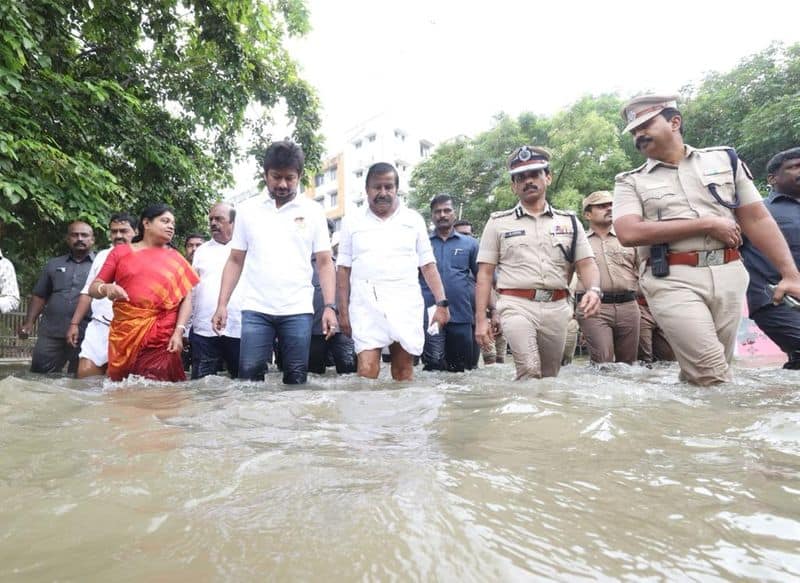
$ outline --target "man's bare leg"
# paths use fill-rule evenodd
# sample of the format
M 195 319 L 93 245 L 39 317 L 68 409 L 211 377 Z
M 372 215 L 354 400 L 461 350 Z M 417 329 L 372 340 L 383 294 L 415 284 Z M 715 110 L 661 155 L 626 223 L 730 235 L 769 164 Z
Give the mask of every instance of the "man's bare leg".
M 92 376 L 101 376 L 105 374 L 106 366 L 98 367 L 94 362 L 89 359 L 81 357 L 79 360 L 75 378 L 84 378 Z
M 381 349 L 368 349 L 357 354 L 357 374 L 362 377 L 373 379 L 377 378 L 379 374 L 381 358 Z
M 404 350 L 400 344 L 396 342 L 389 346 L 391 357 L 391 370 L 392 378 L 397 381 L 409 381 L 413 379 L 413 356 Z

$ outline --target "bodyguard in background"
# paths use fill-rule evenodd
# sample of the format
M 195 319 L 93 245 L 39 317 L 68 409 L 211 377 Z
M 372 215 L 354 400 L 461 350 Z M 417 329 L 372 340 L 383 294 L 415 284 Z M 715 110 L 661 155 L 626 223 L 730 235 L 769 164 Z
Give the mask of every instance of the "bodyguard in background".
M 785 303 L 773 304 L 773 294 L 766 285 L 776 283 L 780 277 L 779 272 L 746 236 L 741 250 L 745 265 L 750 275 L 747 297 L 750 318 L 787 354 L 788 360 L 782 368 L 789 369 L 800 369 L 800 310 L 792 308 Z M 776 222 L 788 244 L 796 266 L 800 266 L 800 146 L 776 154 L 767 164 L 767 179 L 772 191 L 764 204 Z
M 421 274 L 420 280 L 425 306 L 424 326 L 426 330 L 422 359 L 425 370 L 444 370 L 452 372 L 462 372 L 476 367 L 478 349 L 474 339 L 474 303 L 477 266 L 478 242 L 472 236 L 459 233 L 454 229 L 455 215 L 452 197 L 442 193 L 430 201 L 431 215 L 435 227 L 430 240 L 439 273 L 449 305 L 450 321 L 434 335 L 427 332 L 428 324 L 427 310 L 436 303 L 434 295 Z
M 66 237 L 69 253 L 49 260 L 45 266 L 33 290 L 25 321 L 18 329 L 20 339 L 27 339 L 39 314 L 45 313 L 39 324 L 37 339 L 32 355 L 31 371 L 40 373 L 59 372 L 68 364 L 68 372 L 73 375 L 77 369 L 79 349 L 67 342 L 67 334 L 72 316 L 77 306 L 81 291 L 87 279 L 94 257 L 93 251 L 94 237 L 92 228 L 84 222 L 76 221 L 69 224 Z M 91 317 L 88 313 L 79 324 L 79 346 Z

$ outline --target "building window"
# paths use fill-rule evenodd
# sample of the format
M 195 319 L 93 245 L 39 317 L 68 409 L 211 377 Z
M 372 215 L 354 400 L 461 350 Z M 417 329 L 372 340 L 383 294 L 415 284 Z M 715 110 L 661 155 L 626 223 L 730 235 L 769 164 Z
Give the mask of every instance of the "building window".
M 337 191 L 334 191 L 329 194 L 329 208 L 333 208 L 337 207 L 338 201 L 338 195 Z
M 430 145 L 424 142 L 420 142 L 420 155 L 422 158 L 426 158 L 429 156 L 430 152 Z
M 368 142 L 374 142 L 376 138 L 376 134 L 373 133 L 373 134 L 368 135 L 367 138 Z
M 355 171 L 355 177 L 358 178 L 362 178 L 364 174 L 363 168 Z
M 315 177 L 314 182 L 316 187 L 317 187 L 321 186 L 324 180 L 324 178 L 323 174 L 316 174 Z
M 360 140 L 359 140 L 354 143 L 355 150 L 356 149 L 360 149 L 362 145 L 362 141 Z
M 337 171 L 337 166 L 333 166 L 327 170 L 325 174 L 327 180 L 332 181 L 336 181 Z
M 405 141 L 406 136 L 404 132 L 402 130 L 396 129 L 394 132 L 395 139 L 396 138 L 401 142 Z

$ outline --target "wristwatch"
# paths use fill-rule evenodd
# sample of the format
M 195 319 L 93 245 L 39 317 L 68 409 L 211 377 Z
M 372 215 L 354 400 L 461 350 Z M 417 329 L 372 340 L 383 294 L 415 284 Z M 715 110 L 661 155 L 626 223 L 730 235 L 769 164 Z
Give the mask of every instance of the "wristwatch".
M 338 317 L 339 312 L 336 304 L 334 303 L 329 303 L 324 305 L 325 308 L 329 308 L 333 310 L 333 311 Z
M 598 297 L 601 301 L 604 296 L 604 294 L 601 288 L 596 286 L 592 286 L 586 291 L 591 291 L 597 293 Z
M 446 298 L 436 302 L 435 305 L 438 307 L 449 307 L 449 302 Z

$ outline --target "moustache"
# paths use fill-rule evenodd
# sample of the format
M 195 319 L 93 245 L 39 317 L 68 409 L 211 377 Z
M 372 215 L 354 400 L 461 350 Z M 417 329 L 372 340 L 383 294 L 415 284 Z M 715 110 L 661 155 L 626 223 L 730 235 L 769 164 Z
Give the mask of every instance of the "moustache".
M 392 197 L 387 195 L 377 195 L 374 200 L 377 203 L 392 202 Z
M 124 238 L 120 237 L 116 238 L 114 238 L 112 242 L 115 245 L 123 243 L 127 242 L 126 241 Z
M 651 137 L 647 136 L 640 136 L 636 139 L 635 143 L 635 147 L 640 150 L 647 144 L 652 142 L 653 140 Z
M 529 185 L 524 188 L 524 192 L 532 191 L 536 191 L 538 190 L 538 186 L 536 185 Z

